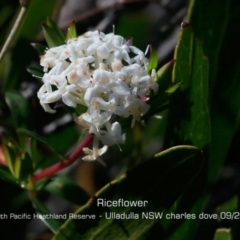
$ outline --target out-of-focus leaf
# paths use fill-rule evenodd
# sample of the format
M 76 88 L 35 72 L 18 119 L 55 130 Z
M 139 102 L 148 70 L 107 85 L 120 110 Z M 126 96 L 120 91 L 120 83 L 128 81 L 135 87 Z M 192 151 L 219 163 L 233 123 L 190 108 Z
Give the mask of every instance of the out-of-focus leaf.
M 68 40 L 72 38 L 77 38 L 77 33 L 75 23 L 76 22 L 72 21 L 68 29 L 66 39 L 67 37 L 67 41 Z
M 62 42 L 64 42 L 65 44 L 66 39 L 64 35 L 60 29 L 59 28 L 50 17 L 47 17 L 47 19 L 46 24 L 55 31 L 56 35 L 58 35 L 58 38 L 62 40 Z
M 8 167 L 14 178 L 16 178 L 19 183 L 22 181 L 26 182 L 28 181 L 28 177 L 32 174 L 32 162 L 28 155 L 29 154 L 26 154 L 20 149 L 19 148 L 13 140 L 7 140 L 5 139 L 3 144 L 2 145 L 3 152 L 7 162 Z
M 211 111 L 212 109 L 211 118 L 212 124 L 211 128 L 212 132 L 212 136 L 209 153 L 211 164 L 209 175 L 209 182 L 215 182 L 219 174 L 221 168 L 225 161 L 235 133 L 239 125 L 239 117 L 240 111 L 239 107 L 240 97 L 240 53 L 238 38 L 236 38 L 236 29 L 240 29 L 240 21 L 238 21 L 240 13 L 240 5 L 238 0 L 225 1 L 220 7 L 224 9 L 218 9 L 217 12 L 222 11 L 220 12 L 226 11 L 224 18 L 219 18 L 217 24 L 223 24 L 222 32 L 219 37 L 216 32 L 214 34 L 218 46 L 220 40 L 222 47 L 219 55 L 216 56 L 217 60 L 213 67 L 218 66 L 216 79 L 211 80 L 211 84 L 215 82 L 211 97 Z M 228 22 L 222 22 L 228 14 L 228 8 L 225 4 L 230 4 L 230 8 L 231 16 Z M 212 17 L 209 21 L 213 21 Z M 218 32 L 221 29 L 217 29 Z M 214 55 L 214 52 L 210 53 Z M 223 33 L 225 37 L 223 38 Z M 212 51 L 214 51 L 213 47 Z
M 150 60 L 148 66 L 147 70 L 151 75 L 151 72 L 152 70 L 157 68 L 158 64 L 158 58 L 156 50 L 152 49 L 151 50 Z
M 6 181 L 16 184 L 17 182 L 17 181 L 10 172 L 8 168 L 4 166 L 0 165 L 0 178 Z
M 86 106 L 85 106 L 78 104 L 77 105 L 76 109 L 74 109 L 76 114 L 76 111 L 79 116 L 87 111 L 87 110 Z M 69 111 L 71 109 L 72 111 L 72 108 L 69 108 Z
M 52 16 L 54 11 L 55 10 L 58 3 L 58 0 L 52 0 L 47 2 L 40 0 L 31 0 L 28 5 L 26 13 L 14 39 L 14 42 L 16 42 L 20 36 L 29 39 L 31 39 L 38 34 L 41 30 L 41 25 L 40 23 L 45 21 L 47 17 L 48 16 Z
M 237 196 L 234 196 L 234 197 L 220 205 L 219 207 L 218 205 L 218 211 L 221 212 L 233 212 L 237 211 L 237 200 L 238 202 Z
M 17 178 L 18 177 L 15 172 L 15 160 L 16 156 L 20 151 L 18 147 L 13 140 L 4 139 L 4 141 L 2 145 L 3 152 L 8 166 L 10 171 L 15 178 Z
M 0 9 L 0 17 L 1 15 L 0 22 L 0 27 L 2 27 L 2 25 L 6 24 L 6 21 L 9 16 L 13 13 L 13 7 L 9 5 L 7 6 L 3 7 L 5 8 Z
M 54 22 L 49 18 L 48 18 L 46 23 L 42 23 L 42 26 L 44 35 L 49 47 L 54 47 L 62 45 L 64 45 L 66 40 L 63 34 Z
M 149 42 L 148 43 L 144 43 L 143 41 L 148 33 L 149 29 L 150 23 L 149 17 L 141 11 L 124 11 L 119 17 L 116 26 L 116 33 L 120 33 L 121 35 L 127 39 L 130 37 L 133 37 L 134 46 L 136 46 L 141 49 L 145 51 L 146 46 Z M 128 23 L 132 22 L 131 23 L 131 24 Z M 141 29 L 140 31 L 138 30 Z
M 171 60 L 171 61 L 162 66 L 157 72 L 157 82 L 160 86 L 164 86 L 167 87 L 169 83 L 169 79 L 170 81 L 172 77 L 172 71 L 174 66 L 175 60 Z
M 59 161 L 65 159 L 65 157 L 60 154 L 58 150 L 60 149 L 55 149 L 47 140 L 38 134 L 34 132 L 22 128 L 18 128 L 16 132 L 20 134 L 20 136 L 24 136 L 25 135 L 29 137 L 31 137 L 35 140 L 40 142 L 41 144 L 42 142 L 51 156 L 51 159 L 54 155 L 54 160 L 53 162 L 50 158 L 47 162 L 46 159 L 46 155 L 45 157 L 45 161 L 38 161 L 33 163 L 33 167 L 34 166 L 37 168 L 44 168 L 51 165 L 52 164 L 57 160 Z M 32 149 L 31 150 L 33 151 L 33 155 L 36 156 L 36 146 L 33 145 Z M 58 159 L 55 159 L 56 157 L 56 155 Z M 62 140 L 61 138 L 60 140 Z M 25 141 L 26 143 L 26 140 Z M 33 143 L 34 145 L 34 142 Z M 26 149 L 26 146 L 25 147 Z
M 231 235 L 230 229 L 217 229 L 214 237 L 214 240 L 232 240 Z
M 63 176 L 62 176 L 54 178 L 49 184 L 48 183 L 44 189 L 69 201 L 73 203 L 78 205 L 82 205 L 86 203 L 89 199 L 89 195 L 80 187 L 74 182 L 68 178 Z
M 22 152 L 18 152 L 15 157 L 14 160 L 14 169 L 15 177 L 18 179 L 20 179 L 21 163 L 24 158 L 24 153 Z
M 43 45 L 38 43 L 32 43 L 31 45 L 35 48 L 40 55 L 44 55 L 46 50 L 46 46 Z
M 42 78 L 44 74 L 44 73 L 41 67 L 35 66 L 29 66 L 27 69 L 28 72 L 32 74 L 33 77 L 34 75 L 34 77 L 42 79 Z
M 190 146 L 178 146 L 159 153 L 155 158 L 141 164 L 128 172 L 118 179 L 108 184 L 101 190 L 85 205 L 76 212 L 77 217 L 85 215 L 95 216 L 95 219 L 69 219 L 59 230 L 54 239 L 54 240 L 77 239 L 139 239 L 145 233 L 158 221 L 163 217 L 165 210 L 171 206 L 187 185 L 191 183 L 198 173 L 203 163 L 202 154 L 197 148 Z M 147 201 L 146 207 L 107 207 L 96 204 L 102 200 L 119 201 L 119 199 L 130 201 L 139 201 L 137 200 Z M 109 216 L 110 213 L 117 214 L 128 214 L 132 215 L 137 214 L 138 218 L 132 217 L 132 219 L 116 220 Z M 142 212 L 152 212 L 158 215 L 153 220 L 142 218 Z
M 27 184 L 28 181 L 30 176 L 32 175 L 33 169 L 33 163 L 28 154 L 22 153 L 24 152 L 19 152 L 16 156 L 15 158 L 14 165 L 15 174 L 16 176 L 22 184 Z
M 31 137 L 47 145 L 48 145 L 48 141 L 44 138 L 38 134 L 32 131 L 26 130 L 28 129 L 18 128 L 17 131 L 18 133 L 22 133 L 26 134 L 26 135 Z
M 9 107 L 14 121 L 15 127 L 25 127 L 29 121 L 28 122 L 29 116 L 29 108 L 27 100 L 21 95 L 18 93 L 10 92 L 6 92 L 5 95 L 5 99 L 8 106 Z
M 57 218 L 51 217 L 51 215 L 52 213 L 45 207 L 37 197 L 31 196 L 30 197 L 32 202 L 35 209 L 37 213 L 38 214 L 42 216 L 41 219 L 52 232 L 55 233 L 57 232 L 61 225 L 61 222 L 56 219 Z

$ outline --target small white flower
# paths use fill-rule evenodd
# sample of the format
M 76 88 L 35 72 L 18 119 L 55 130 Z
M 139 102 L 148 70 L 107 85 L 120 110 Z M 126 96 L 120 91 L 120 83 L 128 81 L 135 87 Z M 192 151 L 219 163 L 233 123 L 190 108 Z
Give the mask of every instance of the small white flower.
M 147 112 L 150 106 L 146 102 L 151 92 L 156 94 L 158 87 L 156 80 L 156 73 L 155 69 L 150 76 L 147 71 L 148 61 L 143 52 L 134 46 L 131 46 L 131 40 L 127 41 L 122 37 L 112 33 L 106 34 L 99 31 L 90 31 L 77 38 L 70 39 L 65 45 L 48 49 L 43 57 L 41 57 L 40 64 L 44 69 L 43 84 L 38 93 L 38 97 L 45 111 L 52 113 L 56 112 L 48 105 L 61 100 L 65 105 L 75 108 L 79 105 L 83 105 L 87 107 L 87 111 L 74 120 L 84 128 L 95 135 L 93 150 L 87 148 L 83 150 L 87 155 L 82 159 L 90 161 L 98 159 L 107 149 L 107 146 L 124 143 L 126 138 L 122 131 L 120 123 L 112 121 L 114 116 L 125 117 L 132 116 L 132 126 Z M 98 150 L 98 141 L 101 141 L 105 146 Z
M 114 122 L 112 125 L 110 122 L 106 122 L 105 125 L 107 129 L 107 131 L 103 130 L 98 131 L 96 134 L 96 135 L 104 145 L 110 146 L 118 144 L 120 144 L 124 143 L 126 138 L 125 134 L 122 134 L 121 127 L 122 126 L 118 123 L 120 122 Z
M 95 136 L 94 138 L 93 143 L 93 148 L 92 150 L 88 148 L 83 148 L 83 152 L 87 155 L 81 159 L 83 159 L 83 160 L 88 161 L 101 160 L 99 159 L 101 155 L 102 155 L 107 151 L 108 147 L 108 146 L 105 145 L 105 146 L 100 149 L 98 147 L 98 140 Z

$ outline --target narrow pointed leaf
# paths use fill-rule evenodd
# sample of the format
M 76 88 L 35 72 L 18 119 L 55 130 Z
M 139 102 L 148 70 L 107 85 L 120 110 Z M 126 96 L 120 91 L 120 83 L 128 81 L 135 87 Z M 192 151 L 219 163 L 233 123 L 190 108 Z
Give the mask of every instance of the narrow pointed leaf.
M 65 41 L 66 40 L 64 35 L 60 29 L 59 28 L 50 17 L 47 17 L 47 19 L 46 23 L 50 28 L 54 30 L 56 35 L 58 35 L 59 39 L 61 39 L 64 43 Z
M 169 147 L 183 143 L 193 145 L 203 150 L 207 156 L 208 150 L 208 145 L 210 142 L 210 118 L 208 102 L 209 98 L 209 91 L 208 87 L 209 81 L 209 69 L 208 60 L 203 51 L 202 42 L 198 39 L 196 37 L 191 27 L 188 23 L 184 22 L 181 29 L 178 43 L 175 49 L 175 54 L 174 58 L 176 61 L 173 71 L 173 84 L 183 83 L 182 84 L 177 91 L 170 95 L 170 103 L 168 119 L 168 125 L 166 131 L 165 147 Z M 183 194 L 181 199 L 175 204 L 175 211 L 185 211 L 191 214 L 198 214 L 203 208 L 203 204 L 205 204 L 206 171 L 207 166 L 204 164 L 204 169 L 194 183 L 194 186 Z M 186 236 L 186 239 L 193 239 L 199 223 L 199 219 L 192 221 L 186 221 L 178 222 L 170 219 L 166 224 L 168 225 L 168 240 L 174 240 L 180 236 L 178 235 Z M 176 231 L 172 231 L 172 227 L 178 230 Z
M 5 95 L 5 99 L 10 110 L 13 118 L 15 127 L 25 127 L 29 121 L 29 108 L 27 100 L 20 94 L 16 92 L 6 92 Z
M 172 94 L 173 93 L 182 85 L 181 81 L 180 83 L 175 84 L 166 90 L 166 93 Z
M 43 143 L 47 145 L 48 145 L 48 144 L 47 140 L 38 134 L 32 131 L 26 129 L 20 128 L 18 128 L 17 131 L 19 133 L 23 133 Z
M 44 73 L 41 67 L 35 66 L 29 66 L 27 69 L 27 71 L 31 74 L 33 75 L 31 76 L 38 78 L 42 79 L 42 78 L 44 74 Z
M 33 163 L 28 154 L 22 153 L 24 152 L 19 152 L 16 156 L 14 164 L 14 168 L 16 177 L 22 182 L 28 182 L 29 178 L 32 174 L 33 170 Z
M 49 149 L 54 153 L 61 159 L 65 159 L 65 157 L 60 154 L 50 145 L 46 139 L 34 132 L 26 129 L 20 128 L 18 128 L 17 131 L 17 133 L 21 134 L 25 134 L 42 143 L 48 147 L 48 149 Z
M 44 55 L 46 50 L 46 46 L 43 45 L 38 43 L 32 43 L 31 45 L 36 49 L 39 54 L 40 55 Z
M 15 159 L 17 154 L 18 154 L 19 150 L 13 141 L 7 140 L 2 145 L 3 152 L 8 166 L 11 173 L 16 179 L 17 177 L 15 171 L 15 166 L 14 168 L 15 163 Z
M 43 33 L 48 45 L 50 48 L 55 47 L 62 45 L 66 44 L 65 43 L 65 39 L 63 39 L 61 35 L 59 35 L 58 31 L 50 26 L 49 26 L 45 23 L 43 23 L 42 26 L 43 29 Z
M 157 68 L 158 64 L 158 58 L 156 50 L 155 50 L 151 48 L 151 52 L 150 59 L 147 70 L 151 75 L 151 72 L 152 70 Z
M 174 66 L 175 60 L 171 60 L 171 61 L 162 66 L 157 72 L 157 81 L 159 85 L 166 85 L 166 78 L 169 82 L 169 78 L 171 81 L 172 71 Z
M 208 58 L 204 55 L 202 47 L 202 42 L 197 39 L 192 31 L 191 26 L 186 24 L 187 25 L 182 27 L 178 44 L 175 50 L 175 56 L 176 62 L 173 71 L 173 83 L 177 84 L 181 83 L 180 91 L 178 91 L 172 95 L 171 102 L 172 106 L 169 118 L 169 131 L 168 138 L 171 138 L 170 142 L 175 138 L 175 142 L 171 144 L 179 144 L 182 142 L 192 144 L 202 149 L 204 147 L 210 142 L 210 128 L 209 109 L 207 99 L 208 101 Z
M 66 38 L 68 39 L 66 40 L 73 38 L 77 38 L 77 35 L 75 23 L 76 22 L 72 21 L 68 29 Z
M 21 162 L 24 157 L 24 153 L 20 152 L 18 152 L 15 157 L 14 162 L 14 170 L 15 176 L 18 180 L 20 178 L 21 164 Z

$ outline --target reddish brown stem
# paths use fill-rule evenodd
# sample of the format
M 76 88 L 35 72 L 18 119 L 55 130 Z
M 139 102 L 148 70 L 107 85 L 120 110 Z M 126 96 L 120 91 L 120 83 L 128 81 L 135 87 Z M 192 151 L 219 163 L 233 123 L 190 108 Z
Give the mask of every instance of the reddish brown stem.
M 33 175 L 32 180 L 33 183 L 42 179 L 50 176 L 67 167 L 73 163 L 79 158 L 83 151 L 83 147 L 87 147 L 92 143 L 94 135 L 92 134 L 88 134 L 85 138 L 75 150 L 69 155 L 67 159 L 61 161 Z

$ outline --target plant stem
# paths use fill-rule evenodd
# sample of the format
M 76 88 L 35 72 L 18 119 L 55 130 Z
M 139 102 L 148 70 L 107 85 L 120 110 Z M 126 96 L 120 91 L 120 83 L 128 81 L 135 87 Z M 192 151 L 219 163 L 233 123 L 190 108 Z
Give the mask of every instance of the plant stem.
M 83 151 L 83 147 L 84 148 L 88 146 L 92 143 L 94 136 L 93 134 L 88 134 L 85 138 L 80 144 L 68 157 L 68 158 L 53 165 L 33 175 L 32 179 L 32 183 L 33 183 L 42 179 L 50 176 L 63 169 L 67 167 L 73 163 L 79 158 Z
M 24 4 L 21 3 L 22 5 L 21 9 L 16 20 L 10 33 L 2 49 L 1 48 L 0 57 L 0 61 L 1 61 L 5 54 L 15 35 L 19 26 L 20 26 L 20 24 L 26 11 L 26 3 Z

